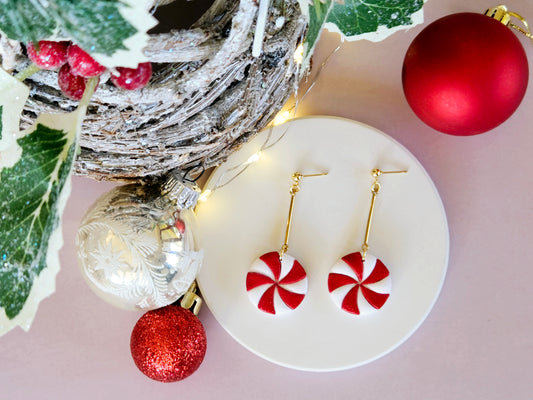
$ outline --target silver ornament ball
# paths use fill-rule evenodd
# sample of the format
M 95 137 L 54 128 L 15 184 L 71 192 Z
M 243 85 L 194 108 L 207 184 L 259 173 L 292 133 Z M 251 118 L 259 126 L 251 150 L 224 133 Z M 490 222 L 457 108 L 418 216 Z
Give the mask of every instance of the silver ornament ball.
M 111 304 L 124 309 L 133 310 L 150 310 L 162 307 L 174 302 L 185 293 L 196 277 L 202 261 L 202 253 L 199 249 L 195 235 L 195 217 L 193 208 L 198 198 L 199 190 L 196 186 L 192 187 L 182 179 L 180 175 L 172 173 L 163 185 L 149 185 L 131 184 L 115 188 L 99 198 L 89 210 L 82 222 L 77 235 L 77 253 L 83 276 L 93 291 L 100 297 Z

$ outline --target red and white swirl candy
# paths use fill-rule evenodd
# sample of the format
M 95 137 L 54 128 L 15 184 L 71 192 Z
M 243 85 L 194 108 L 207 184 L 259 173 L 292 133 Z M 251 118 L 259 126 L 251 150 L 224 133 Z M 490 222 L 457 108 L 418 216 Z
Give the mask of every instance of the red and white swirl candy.
M 302 302 L 307 292 L 308 287 L 307 282 L 307 276 L 305 270 L 295 258 L 285 253 L 280 262 L 279 253 L 274 251 L 265 254 L 260 257 L 252 264 L 251 268 L 246 277 L 246 287 L 248 295 L 253 304 L 261 310 L 267 313 L 274 314 L 279 314 L 296 309 Z
M 334 265 L 328 277 L 328 289 L 335 303 L 343 310 L 349 313 L 360 315 L 364 315 L 379 309 L 383 306 L 389 297 L 391 289 L 391 282 L 389 270 L 381 261 L 374 256 L 367 254 L 364 263 L 360 251 L 346 255 Z

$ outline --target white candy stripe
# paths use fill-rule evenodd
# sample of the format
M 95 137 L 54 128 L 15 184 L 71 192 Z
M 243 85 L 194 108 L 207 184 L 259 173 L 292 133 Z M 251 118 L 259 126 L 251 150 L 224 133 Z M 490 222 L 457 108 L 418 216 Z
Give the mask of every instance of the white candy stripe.
M 354 284 L 350 285 L 345 285 L 338 288 L 332 292 L 330 294 L 332 298 L 332 299 L 337 306 L 342 309 L 342 303 L 347 293 L 356 285 Z
M 362 293 L 362 289 L 359 289 L 357 297 L 357 303 L 359 310 L 360 314 L 358 315 L 365 315 L 377 310 L 371 305 L 370 305 Z
M 346 275 L 352 278 L 357 281 L 359 280 L 356 275 L 354 271 L 341 259 L 334 264 L 334 265 L 330 273 L 335 273 L 343 275 Z
M 248 296 L 251 302 L 257 307 L 261 298 L 266 291 L 268 289 L 272 286 L 270 285 L 262 285 L 248 291 Z
M 256 272 L 260 274 L 264 275 L 272 279 L 273 280 L 275 280 L 274 274 L 267 264 L 263 262 L 260 258 L 257 258 L 253 263 L 249 271 L 250 272 Z
M 274 307 L 276 311 L 276 315 L 285 313 L 293 310 L 289 308 L 281 298 L 277 289 L 276 288 L 274 295 Z
M 289 291 L 294 293 L 305 294 L 306 294 L 308 289 L 308 283 L 306 278 L 302 279 L 302 280 L 295 282 L 291 284 L 285 284 L 279 286 Z
M 287 254 L 284 254 L 282 258 L 281 267 L 280 279 L 278 280 L 281 281 L 292 269 L 294 264 L 295 258 Z
M 365 284 L 365 287 L 375 292 L 385 294 L 390 294 L 391 292 L 391 281 L 390 277 L 386 277 L 388 278 L 382 279 L 382 280 L 372 284 Z

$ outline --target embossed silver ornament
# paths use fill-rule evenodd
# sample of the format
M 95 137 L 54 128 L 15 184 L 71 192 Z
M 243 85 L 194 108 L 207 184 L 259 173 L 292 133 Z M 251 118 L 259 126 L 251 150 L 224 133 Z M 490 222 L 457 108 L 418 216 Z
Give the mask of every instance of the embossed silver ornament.
M 118 307 L 131 310 L 149 310 L 165 306 L 172 303 L 185 293 L 194 280 L 201 265 L 202 253 L 199 249 L 194 236 L 195 216 L 192 209 L 198 200 L 199 189 L 186 183 L 178 173 L 171 173 L 163 185 L 149 185 L 131 184 L 115 188 L 98 199 L 85 216 L 78 231 L 77 240 L 78 257 L 83 275 L 93 291 L 104 300 Z

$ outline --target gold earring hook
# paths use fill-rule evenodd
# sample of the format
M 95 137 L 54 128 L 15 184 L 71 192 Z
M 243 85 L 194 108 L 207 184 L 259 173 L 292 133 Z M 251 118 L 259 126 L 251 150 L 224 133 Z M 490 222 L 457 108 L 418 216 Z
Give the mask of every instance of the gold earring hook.
M 323 176 L 328 174 L 327 172 L 323 173 L 313 174 L 301 174 L 300 172 L 296 172 L 292 175 L 292 179 L 294 182 L 289 191 L 291 197 L 287 222 L 285 233 L 285 237 L 284 242 L 279 253 L 280 261 L 283 256 L 288 250 L 288 243 L 294 205 L 294 199 L 300 188 L 299 186 L 301 178 L 308 177 L 312 177 Z
M 379 191 L 381 187 L 378 181 L 379 177 L 384 174 L 388 174 L 407 173 L 407 170 L 391 171 L 382 171 L 376 168 L 371 171 L 372 176 L 374 177 L 374 181 L 371 186 L 371 191 L 372 195 L 370 209 L 367 221 L 367 224 L 365 233 L 364 242 L 361 248 L 362 254 L 362 261 L 365 261 L 367 252 L 369 247 L 368 244 L 371 225 L 373 213 L 374 212 L 375 200 Z

